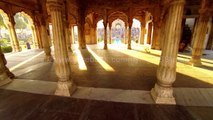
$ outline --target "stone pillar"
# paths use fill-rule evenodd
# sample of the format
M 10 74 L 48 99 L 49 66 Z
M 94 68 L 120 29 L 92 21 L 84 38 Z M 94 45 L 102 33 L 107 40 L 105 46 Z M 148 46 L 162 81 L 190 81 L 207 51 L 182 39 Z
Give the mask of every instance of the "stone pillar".
M 105 49 L 109 48 L 107 46 L 107 20 L 106 20 L 103 22 L 104 26 L 104 49 Z
M 126 23 L 125 25 L 125 44 L 129 43 L 128 42 L 128 28 Z
M 11 40 L 14 44 L 14 50 L 12 51 L 16 52 L 20 52 L 21 50 L 21 46 L 20 48 L 19 42 L 17 38 L 17 35 L 15 29 L 15 22 L 13 16 L 10 16 L 10 23 L 12 24 L 8 24 L 8 29 L 10 33 L 10 36 Z
M 45 53 L 45 56 L 44 61 L 47 62 L 53 62 L 53 58 L 51 54 L 50 42 L 49 39 L 47 30 L 47 26 L 45 25 L 47 25 L 45 20 L 46 19 L 42 18 L 40 30 L 41 30 L 40 34 L 41 32 L 41 37 L 43 45 L 43 49 Z
M 6 66 L 7 61 L 6 60 L 3 53 L 2 54 L 1 46 L 0 49 L 0 86 L 2 86 L 11 82 L 12 80 L 10 79 L 15 77 L 13 73 L 12 74 Z
M 151 21 L 148 25 L 148 30 L 147 39 L 147 43 L 145 43 L 150 45 L 152 41 L 152 23 Z
M 132 19 L 129 19 L 128 22 L 129 23 L 128 26 L 128 49 L 131 49 L 131 31 L 132 23 L 133 23 Z
M 85 49 L 86 48 L 85 33 L 85 12 L 83 8 L 79 8 L 78 15 L 78 22 L 77 20 L 78 28 L 78 38 L 79 44 L 81 49 Z
M 7 28 L 8 28 L 9 36 L 11 45 L 13 52 L 16 52 L 15 41 L 14 42 L 13 37 L 11 33 L 10 26 L 11 28 L 11 23 L 5 23 Z
M 71 39 L 70 41 L 71 37 L 70 39 L 70 33 L 69 22 L 65 20 L 64 22 L 65 30 L 65 35 L 67 50 L 68 52 L 72 52 L 71 45 Z
M 200 15 L 196 23 L 194 31 L 192 37 L 192 41 L 194 41 L 192 48 L 192 57 L 190 61 L 190 64 L 194 66 L 198 66 L 202 65 L 201 61 L 202 53 L 204 48 L 202 47 L 204 46 L 205 38 L 206 35 L 208 22 L 210 18 L 210 10 L 206 8 L 203 8 L 199 10 L 200 14 Z
M 40 24 L 36 23 L 35 27 L 35 31 L 37 36 L 38 42 L 38 46 L 39 48 L 43 48 L 41 37 L 40 28 Z
M 140 37 L 140 44 L 144 44 L 144 40 L 145 32 L 145 25 L 141 24 Z
M 53 33 L 55 57 L 55 65 L 56 75 L 57 75 L 59 79 L 56 90 L 55 94 L 58 95 L 66 96 L 70 96 L 74 91 L 76 88 L 71 78 L 71 73 L 69 60 L 68 53 L 66 47 L 65 30 L 63 22 L 62 13 L 62 7 L 63 1 L 61 0 L 47 0 L 47 3 L 48 7 L 50 10 L 51 20 L 52 18 Z
M 32 38 L 36 49 L 37 47 L 38 49 L 38 39 L 36 34 L 34 25 L 31 26 L 32 32 Z
M 90 28 L 90 39 L 92 44 L 96 44 L 97 43 L 96 36 L 96 25 L 92 25 Z
M 212 17 L 211 29 L 209 38 L 206 49 L 208 50 L 212 50 L 213 46 L 213 19 Z
M 162 50 L 161 58 L 157 71 L 157 82 L 154 87 L 151 91 L 151 94 L 153 98 L 156 103 L 165 104 L 176 104 L 175 99 L 173 95 L 173 90 L 172 85 L 174 82 L 176 78 L 176 65 L 177 55 L 180 37 L 181 29 L 181 25 L 183 14 L 185 0 L 172 0 L 174 1 L 169 1 L 169 3 L 164 3 L 164 5 L 168 5 L 167 12 L 168 12 L 166 16 L 165 27 L 166 33 L 164 39 L 165 41 L 164 46 Z
M 109 44 L 112 44 L 112 23 L 109 23 Z
M 154 22 L 154 26 L 153 30 L 154 28 L 153 33 L 153 38 L 151 47 L 152 49 L 156 49 L 159 50 L 160 48 L 160 22 L 158 21 L 156 22 Z
M 81 49 L 85 49 L 86 47 L 85 37 L 84 26 L 84 22 L 82 23 L 78 23 L 78 38 L 79 44 Z
M 69 31 L 70 33 L 70 40 L 71 48 L 73 43 L 74 40 L 73 35 L 74 37 L 73 30 L 73 25 L 70 25 Z

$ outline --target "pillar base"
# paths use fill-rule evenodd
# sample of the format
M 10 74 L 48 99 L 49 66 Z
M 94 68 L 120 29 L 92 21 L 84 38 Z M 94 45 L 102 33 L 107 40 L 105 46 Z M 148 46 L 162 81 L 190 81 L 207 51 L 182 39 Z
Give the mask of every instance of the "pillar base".
M 161 50 L 160 46 L 155 46 L 155 48 L 153 49 L 157 50 Z
M 6 85 L 7 84 L 13 81 L 8 77 L 6 73 L 4 73 L 0 75 L 0 86 Z
M 57 86 L 55 93 L 55 95 L 62 96 L 70 96 L 76 91 L 77 87 L 75 84 L 70 81 L 66 81 L 62 82 L 63 81 L 58 81 Z
M 82 45 L 84 46 L 79 47 L 82 49 L 86 49 L 86 46 Z
M 15 75 L 11 72 L 10 71 L 6 66 L 5 70 L 6 68 L 6 72 L 8 76 L 8 77 L 12 79 L 15 78 Z
M 201 60 L 199 59 L 191 59 L 189 62 L 190 65 L 195 66 L 202 66 Z
M 131 50 L 131 46 L 128 45 L 128 49 Z
M 54 60 L 52 56 L 46 56 L 45 55 L 44 62 L 53 62 Z
M 107 45 L 104 45 L 104 48 L 105 50 L 108 49 Z
M 68 46 L 67 49 L 68 52 L 73 52 L 71 46 Z
M 173 96 L 173 88 L 171 87 L 164 87 L 160 86 L 157 84 L 155 84 L 155 86 L 151 91 L 151 95 L 155 102 L 155 103 L 162 104 L 176 104 L 175 98 Z
M 21 52 L 22 51 L 21 48 L 16 48 L 16 49 L 12 51 L 14 52 Z

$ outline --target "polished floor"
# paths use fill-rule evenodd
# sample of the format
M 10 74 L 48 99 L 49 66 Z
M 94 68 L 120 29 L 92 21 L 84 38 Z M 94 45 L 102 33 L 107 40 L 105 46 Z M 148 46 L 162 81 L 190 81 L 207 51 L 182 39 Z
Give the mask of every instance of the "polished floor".
M 108 50 L 103 50 L 102 46 L 94 45 L 88 45 L 87 48 L 89 49 L 80 50 L 76 49 L 75 45 L 73 48 L 73 53 L 69 53 L 71 64 L 71 73 L 73 81 L 79 86 L 85 87 L 108 88 L 116 89 L 135 90 L 151 90 L 151 89 L 156 81 L 156 75 L 157 67 L 159 63 L 160 55 L 160 51 L 152 50 L 151 53 L 147 53 L 141 48 L 137 46 L 133 47 L 133 50 L 127 50 L 126 46 L 120 45 L 111 45 Z M 187 64 L 190 57 L 187 53 L 183 54 L 179 54 L 177 65 L 177 78 L 174 84 L 174 87 L 197 88 L 213 88 L 213 54 L 209 52 L 203 59 L 203 67 L 193 67 Z M 32 60 L 20 66 L 13 70 L 16 75 L 18 79 L 24 79 L 37 80 L 50 81 L 57 82 L 57 77 L 55 74 L 54 67 L 53 63 L 43 64 L 43 54 L 38 54 L 42 51 L 36 50 L 25 54 L 10 56 L 7 57 L 8 61 L 8 67 L 13 69 L 15 65 L 21 61 L 27 60 L 36 54 L 38 56 Z
M 213 118 L 210 116 L 202 116 L 208 113 L 202 111 L 203 108 L 198 109 L 179 106 L 148 104 L 140 104 L 126 103 L 112 102 L 98 101 L 82 99 L 67 98 L 63 97 L 42 95 L 28 93 L 11 91 L 5 90 L 0 90 L 0 100 L 1 98 L 0 107 L 0 118 L 3 120 L 210 120 Z M 205 108 L 208 112 L 212 112 L 213 109 Z
M 150 93 L 150 91 L 156 81 L 156 73 L 160 58 L 160 51 L 156 50 L 152 50 L 148 53 L 144 50 L 144 46 L 134 45 L 132 50 L 127 50 L 125 45 L 109 45 L 109 50 L 103 50 L 103 45 L 88 45 L 87 49 L 79 50 L 74 44 L 72 54 L 70 51 L 69 55 L 71 63 L 71 74 L 74 81 L 78 86 L 77 91 L 70 97 L 64 97 L 54 96 L 54 92 L 57 84 L 57 77 L 55 74 L 54 64 L 50 62 L 43 62 L 44 54 L 42 50 L 38 49 L 30 50 L 18 53 L 5 54 L 8 63 L 7 65 L 12 72 L 16 75 L 16 79 L 10 84 L 0 87 L 0 118 L 4 118 L 4 120 L 34 120 L 32 119 L 41 120 L 106 120 L 170 120 L 209 120 L 213 119 L 213 100 L 213 55 L 212 51 L 205 51 L 202 59 L 203 67 L 193 67 L 187 64 L 190 58 L 190 52 L 179 53 L 177 63 L 177 79 L 174 84 L 174 95 L 176 99 L 177 105 L 155 105 Z

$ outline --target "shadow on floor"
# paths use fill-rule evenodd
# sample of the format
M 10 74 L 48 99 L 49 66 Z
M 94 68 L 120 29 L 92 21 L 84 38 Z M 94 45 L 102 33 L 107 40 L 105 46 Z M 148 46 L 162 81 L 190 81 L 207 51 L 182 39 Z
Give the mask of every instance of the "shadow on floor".
M 99 64 L 88 50 L 84 49 L 85 50 L 81 50 L 82 55 L 84 60 L 87 67 L 87 71 L 79 70 L 78 65 L 76 62 L 76 57 L 74 53 L 70 58 L 75 62 L 71 62 L 71 69 L 72 79 L 76 82 L 78 86 L 88 87 L 107 88 L 125 89 L 142 90 L 151 90 L 153 87 L 157 79 L 156 76 L 157 65 L 153 64 L 149 62 L 132 57 L 114 50 L 107 50 L 93 49 L 94 52 L 103 59 L 106 63 L 112 67 L 116 71 L 107 71 Z M 50 81 L 57 81 L 57 76 L 55 75 L 54 68 L 53 64 L 48 64 L 30 72 L 17 77 L 24 79 L 30 79 Z M 212 88 L 213 85 L 208 83 L 203 82 L 198 79 L 185 75 L 177 73 L 177 78 L 174 84 L 174 87 L 180 87 L 203 88 Z
M 113 102 L 109 102 L 90 100 L 69 98 L 56 96 L 42 95 L 28 93 L 11 91 L 7 90 L 0 90 L 0 100 L 1 98 L 0 107 L 0 118 L 4 118 L 4 120 L 63 120 L 194 120 L 192 114 L 191 116 L 185 107 L 176 105 L 172 106 L 173 105 L 167 105 L 145 104 L 136 104 Z

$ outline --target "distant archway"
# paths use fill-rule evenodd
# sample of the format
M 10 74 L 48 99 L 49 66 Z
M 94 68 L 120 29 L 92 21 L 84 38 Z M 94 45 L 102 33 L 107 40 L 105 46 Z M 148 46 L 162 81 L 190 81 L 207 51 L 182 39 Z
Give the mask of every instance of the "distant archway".
M 139 43 L 140 39 L 141 35 L 140 37 L 141 27 L 141 22 L 139 20 L 135 19 L 133 19 L 132 29 L 131 32 L 132 30 L 131 34 L 132 32 L 131 36 L 132 40 L 131 38 L 132 42 Z
M 111 38 L 112 36 L 111 40 L 112 38 L 112 43 L 118 43 L 116 44 L 121 43 L 125 43 L 125 22 L 124 21 L 120 19 L 117 19 L 113 21 L 112 24 L 112 29 L 111 27 L 112 33 L 112 34 Z
M 36 35 L 35 28 L 33 20 L 29 15 L 24 12 L 19 12 L 17 13 L 16 13 L 14 17 L 15 21 L 15 26 L 17 37 L 19 41 L 19 43 L 22 48 L 22 49 L 26 49 L 37 48 L 38 46 L 37 36 Z
M 8 15 L 1 9 L 0 10 L 0 44 L 2 48 L 2 51 L 5 52 L 13 52 L 11 51 L 15 49 L 16 48 L 12 48 L 15 46 L 11 44 L 14 44 L 12 43 L 10 33 L 8 29 L 8 26 L 10 23 Z
M 102 43 L 104 39 L 104 29 L 103 20 L 99 20 L 97 23 L 97 43 Z

